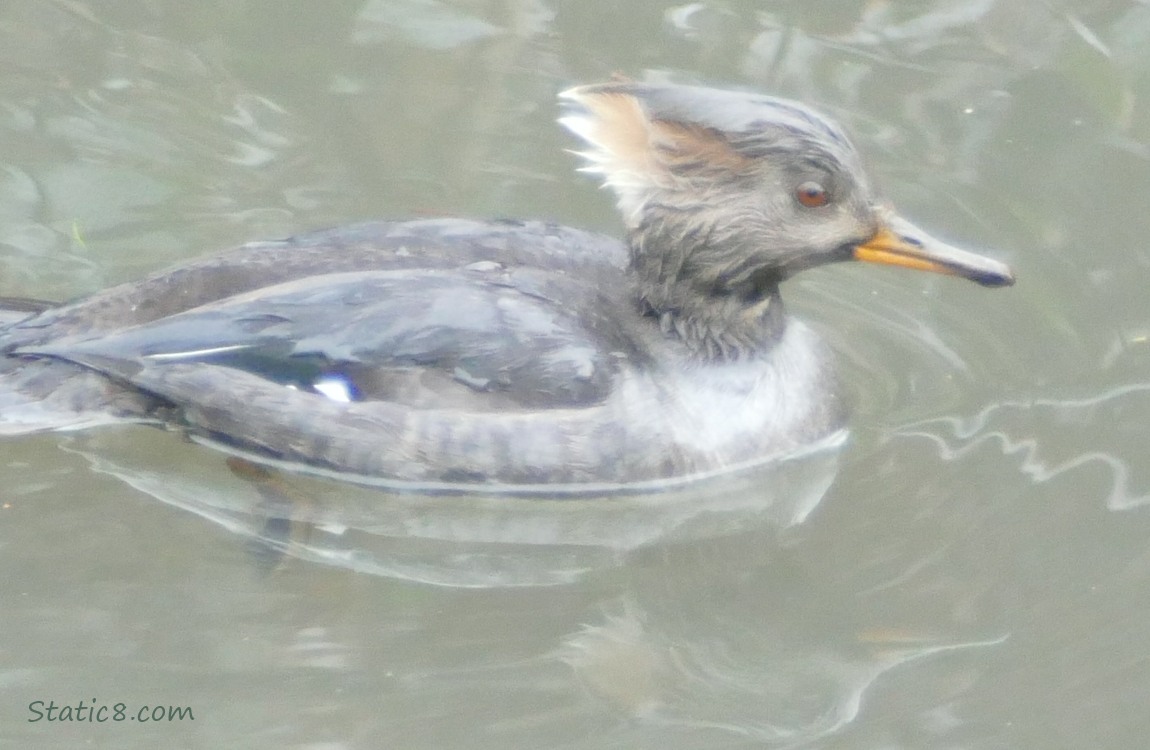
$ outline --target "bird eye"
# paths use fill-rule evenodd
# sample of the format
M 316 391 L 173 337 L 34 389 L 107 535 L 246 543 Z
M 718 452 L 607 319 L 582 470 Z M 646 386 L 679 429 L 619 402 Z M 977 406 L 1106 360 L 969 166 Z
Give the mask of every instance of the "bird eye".
M 829 194 L 822 184 L 814 181 L 805 181 L 796 188 L 796 197 L 800 204 L 809 208 L 815 208 L 825 206 L 829 201 Z

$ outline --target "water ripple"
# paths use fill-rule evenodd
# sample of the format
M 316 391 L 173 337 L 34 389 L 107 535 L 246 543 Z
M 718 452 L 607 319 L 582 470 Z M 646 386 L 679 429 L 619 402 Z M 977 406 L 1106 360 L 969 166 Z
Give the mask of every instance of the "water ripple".
M 1019 471 L 1035 484 L 1047 483 L 1085 466 L 1101 466 L 1108 472 L 1110 485 L 1104 500 L 1106 508 L 1114 511 L 1129 510 L 1150 504 L 1150 487 L 1138 469 L 1146 462 L 1140 451 L 1145 444 L 1150 414 L 1150 383 L 1136 383 L 1113 387 L 1093 395 L 1074 398 L 1038 398 L 1030 400 L 997 402 L 968 417 L 946 416 L 905 424 L 894 433 L 896 437 L 928 440 L 936 447 L 939 457 L 946 461 L 959 461 L 988 443 L 996 445 L 1004 455 L 1018 457 Z

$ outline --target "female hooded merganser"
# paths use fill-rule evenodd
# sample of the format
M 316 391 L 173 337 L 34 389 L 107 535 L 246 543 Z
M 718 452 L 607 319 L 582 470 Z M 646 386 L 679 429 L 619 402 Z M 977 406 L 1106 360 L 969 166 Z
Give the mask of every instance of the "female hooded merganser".
M 839 430 L 844 419 L 828 355 L 810 328 L 785 315 L 778 287 L 795 272 L 823 264 L 855 259 L 957 275 L 990 287 L 1014 283 L 1008 266 L 941 243 L 877 202 L 853 147 L 838 126 L 799 103 L 759 95 L 681 86 L 615 82 L 574 88 L 560 95 L 571 108 L 560 122 L 589 144 L 584 170 L 600 174 L 616 196 L 628 230 L 626 242 L 547 223 L 450 220 L 371 223 L 248 245 L 28 316 L 0 330 L 0 422 L 17 423 L 37 408 L 70 414 L 51 425 L 84 423 L 93 415 L 173 424 L 236 449 L 320 470 L 406 483 L 506 486 L 647 482 L 715 473 L 780 456 Z

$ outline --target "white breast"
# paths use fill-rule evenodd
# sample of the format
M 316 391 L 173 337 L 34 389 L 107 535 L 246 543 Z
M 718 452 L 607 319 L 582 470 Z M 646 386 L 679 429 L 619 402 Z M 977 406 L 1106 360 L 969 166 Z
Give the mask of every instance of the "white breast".
M 719 364 L 678 361 L 660 372 L 636 374 L 628 377 L 620 390 L 624 417 L 632 427 L 641 422 L 646 428 L 638 432 L 692 457 L 699 468 L 711 469 L 793 451 L 841 426 L 827 423 L 837 397 L 828 351 L 812 330 L 798 321 L 790 320 L 783 338 L 764 359 Z

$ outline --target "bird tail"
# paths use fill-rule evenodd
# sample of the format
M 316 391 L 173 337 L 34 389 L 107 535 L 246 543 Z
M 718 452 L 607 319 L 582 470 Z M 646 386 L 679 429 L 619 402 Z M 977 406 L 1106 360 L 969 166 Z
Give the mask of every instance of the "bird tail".
M 110 422 L 139 420 L 155 400 L 73 363 L 47 358 L 36 359 L 17 356 L 6 356 L 0 351 L 0 437 L 12 436 L 57 429 L 73 429 Z M 0 296 L 0 350 L 3 344 L 4 329 L 58 306 L 59 304 L 38 299 Z

